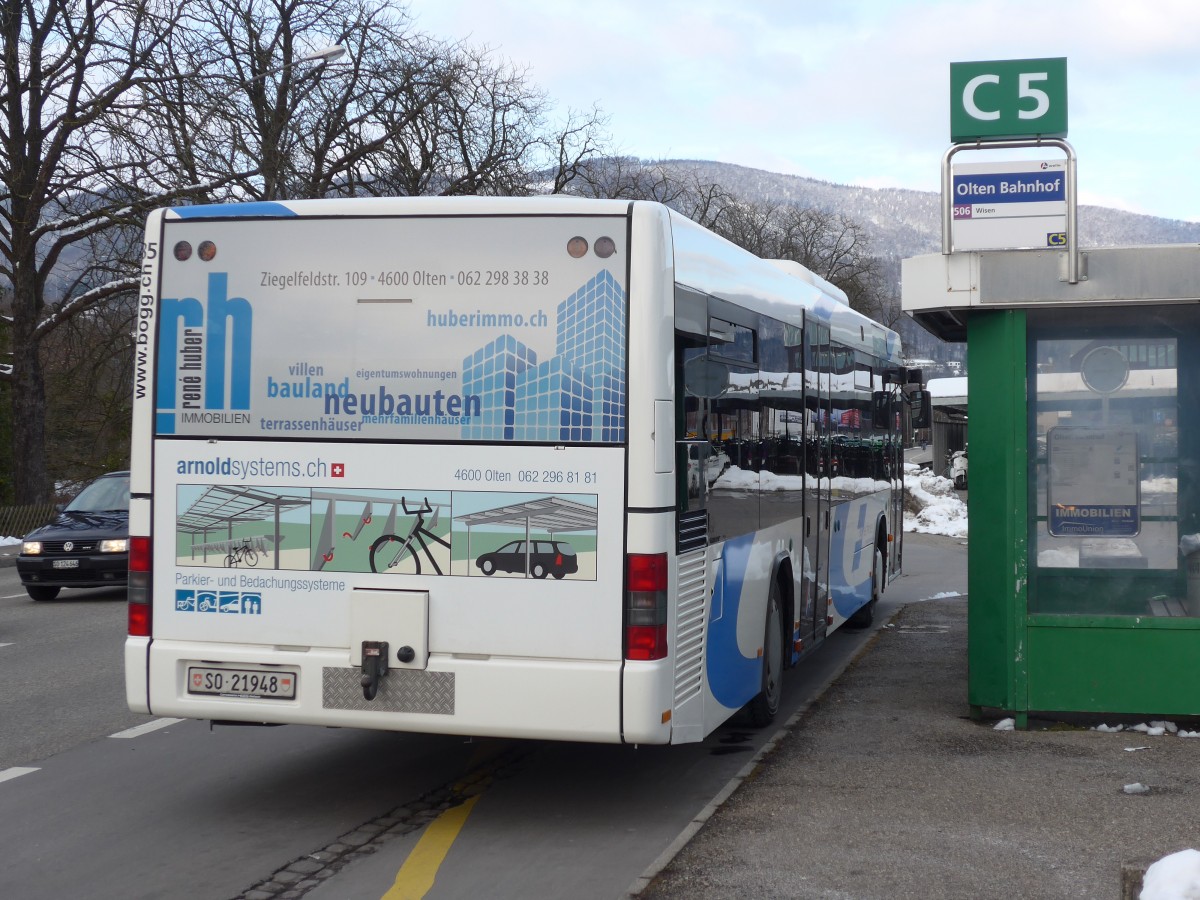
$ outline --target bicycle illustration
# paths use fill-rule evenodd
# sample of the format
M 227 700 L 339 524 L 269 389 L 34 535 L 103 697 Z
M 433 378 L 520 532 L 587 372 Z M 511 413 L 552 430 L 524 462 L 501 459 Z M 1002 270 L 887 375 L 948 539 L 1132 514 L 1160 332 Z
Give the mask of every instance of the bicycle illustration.
M 225 566 L 231 568 L 244 564 L 251 567 L 256 566 L 259 556 L 252 546 L 248 538 L 240 544 L 233 547 L 225 558 Z
M 421 556 L 418 551 L 422 552 L 437 575 L 444 574 L 430 548 L 428 540 L 449 549 L 450 543 L 429 530 L 438 527 L 438 510 L 431 506 L 426 496 L 420 506 L 413 511 L 408 508 L 405 499 L 401 496 L 400 503 L 404 514 L 414 517 L 405 536 L 386 532 L 372 543 L 369 556 L 371 571 L 376 574 L 393 570 L 406 560 L 410 560 L 416 575 L 422 572 Z M 426 528 L 426 517 L 428 513 L 432 515 Z

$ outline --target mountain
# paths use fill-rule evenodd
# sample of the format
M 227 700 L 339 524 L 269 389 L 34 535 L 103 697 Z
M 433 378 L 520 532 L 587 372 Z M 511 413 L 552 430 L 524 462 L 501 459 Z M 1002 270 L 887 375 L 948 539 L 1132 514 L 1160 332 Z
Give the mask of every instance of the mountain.
M 868 228 L 877 256 L 896 259 L 941 251 L 940 197 L 938 193 L 894 188 L 871 188 L 842 185 L 804 177 L 774 173 L 728 163 L 688 160 L 663 161 L 662 165 L 694 174 L 703 182 L 718 184 L 747 200 L 792 203 L 842 214 Z M 1080 247 L 1119 246 L 1172 243 L 1200 243 L 1200 223 L 1166 219 L 1095 206 L 1079 206 Z
M 893 188 L 870 188 L 844 185 L 719 162 L 688 160 L 661 161 L 662 166 L 695 176 L 700 183 L 713 183 L 748 201 L 791 203 L 847 216 L 867 229 L 875 255 L 881 258 L 886 271 L 898 284 L 901 258 L 941 251 L 940 193 Z M 1082 205 L 1078 209 L 1080 247 L 1121 246 L 1179 243 L 1200 243 L 1200 223 L 1167 219 L 1102 207 Z M 900 332 L 908 358 L 922 357 L 936 362 L 927 368 L 927 375 L 942 376 L 965 373 L 965 345 L 941 342 L 906 315 L 891 324 Z

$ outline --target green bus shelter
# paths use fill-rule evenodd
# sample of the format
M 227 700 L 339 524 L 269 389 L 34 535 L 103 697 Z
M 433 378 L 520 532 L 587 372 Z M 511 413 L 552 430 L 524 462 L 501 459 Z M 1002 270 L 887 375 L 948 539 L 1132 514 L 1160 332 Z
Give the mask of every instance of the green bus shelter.
M 903 261 L 903 308 L 937 336 L 967 343 L 970 440 L 968 652 L 968 702 L 977 716 L 986 708 L 1010 712 L 1024 728 L 1030 712 L 1200 716 L 1200 245 L 1099 248 L 1080 253 L 1069 281 L 1062 251 L 1014 250 L 939 253 Z

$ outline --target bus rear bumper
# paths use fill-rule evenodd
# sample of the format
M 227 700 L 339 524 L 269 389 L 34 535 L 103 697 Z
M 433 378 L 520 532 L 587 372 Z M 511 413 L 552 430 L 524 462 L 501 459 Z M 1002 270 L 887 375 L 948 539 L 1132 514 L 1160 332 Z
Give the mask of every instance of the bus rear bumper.
M 155 640 L 149 651 L 149 665 L 141 664 L 148 677 L 150 711 L 159 716 L 282 724 L 301 724 L 414 732 L 620 743 L 620 661 L 549 660 L 431 654 L 425 669 L 390 668 L 372 701 L 364 698 L 358 667 L 350 666 L 346 649 L 320 648 L 289 650 L 249 645 L 231 645 Z M 296 692 L 292 699 L 195 693 L 204 685 L 191 683 L 194 669 L 224 669 L 267 674 L 291 674 Z M 138 687 L 127 643 L 127 693 L 131 701 Z

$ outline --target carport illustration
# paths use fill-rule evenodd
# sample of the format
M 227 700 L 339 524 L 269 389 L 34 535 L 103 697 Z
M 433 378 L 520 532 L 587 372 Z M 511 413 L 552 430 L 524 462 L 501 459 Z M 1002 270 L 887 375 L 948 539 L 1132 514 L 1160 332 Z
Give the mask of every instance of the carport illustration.
M 214 485 L 203 488 L 202 493 L 177 518 L 177 533 L 191 536 L 191 544 L 188 549 L 193 560 L 200 556 L 202 564 L 210 565 L 209 554 L 215 554 L 228 567 L 257 564 L 260 558 L 272 557 L 271 568 L 280 569 L 279 549 L 282 543 L 281 518 L 286 511 L 310 506 L 308 494 L 286 494 L 257 488 L 227 485 Z M 234 533 L 237 526 L 259 522 L 264 526 L 260 533 L 242 534 L 235 538 Z M 210 539 L 214 534 L 222 537 Z
M 556 496 L 546 496 L 456 516 L 455 521 L 466 526 L 467 557 L 483 575 L 489 575 L 499 569 L 526 577 L 543 578 L 550 574 L 557 579 L 578 572 L 574 549 L 559 537 L 565 533 L 590 533 L 594 538 L 597 524 L 596 506 Z M 477 555 L 472 540 L 478 541 L 478 536 L 472 529 L 495 526 L 512 539 L 502 547 Z M 539 535 L 549 535 L 547 540 L 539 540 Z M 473 574 L 469 565 L 467 575 Z

